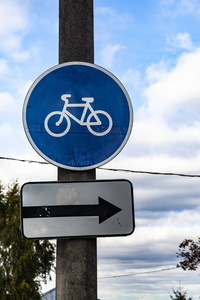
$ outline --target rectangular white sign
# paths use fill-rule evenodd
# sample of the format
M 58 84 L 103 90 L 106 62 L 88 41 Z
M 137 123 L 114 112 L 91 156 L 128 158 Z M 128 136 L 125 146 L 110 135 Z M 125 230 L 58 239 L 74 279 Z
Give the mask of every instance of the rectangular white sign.
M 60 238 L 113 236 L 130 235 L 134 230 L 133 188 L 131 182 L 127 180 L 95 180 L 95 181 L 57 182 L 34 182 L 23 184 L 21 191 L 21 229 L 24 236 L 30 239 L 49 239 Z

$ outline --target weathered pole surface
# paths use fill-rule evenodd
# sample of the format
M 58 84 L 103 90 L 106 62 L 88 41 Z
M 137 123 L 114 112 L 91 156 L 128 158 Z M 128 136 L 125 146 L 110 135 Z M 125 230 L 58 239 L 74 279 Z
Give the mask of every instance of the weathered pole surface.
M 57 252 L 56 275 L 56 300 L 97 300 L 97 259 L 96 238 L 82 239 L 61 239 L 57 240 Z M 74 61 L 80 61 L 92 63 L 94 62 L 94 46 L 93 23 L 93 0 L 59 0 L 59 63 Z M 95 179 L 95 169 L 87 171 L 72 171 L 60 168 L 58 168 L 58 181 L 68 181 L 73 180 L 75 181 Z

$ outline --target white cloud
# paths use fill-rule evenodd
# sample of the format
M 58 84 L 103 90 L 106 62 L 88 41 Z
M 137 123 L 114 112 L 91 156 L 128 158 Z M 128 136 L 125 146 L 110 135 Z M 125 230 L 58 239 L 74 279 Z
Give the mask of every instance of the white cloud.
M 109 7 L 100 7 L 96 9 L 95 12 L 97 15 L 106 15 L 104 14 L 109 15 L 113 15 L 114 13 L 113 9 Z
M 21 48 L 15 50 L 12 54 L 13 57 L 15 61 L 19 62 L 26 61 L 27 61 L 32 57 L 37 55 L 39 51 L 39 48 L 37 46 L 33 46 L 27 50 L 24 51 L 20 49 Z
M 158 1 L 162 8 L 164 14 L 169 16 L 170 15 L 174 16 L 172 17 L 179 15 L 189 15 L 187 14 L 199 15 L 200 13 L 200 5 L 199 0 L 161 0 L 159 1 Z
M 130 28 L 132 21 L 132 15 L 127 13 L 123 11 L 119 12 L 116 10 L 110 7 L 96 7 L 95 10 L 95 15 L 94 19 L 95 25 L 95 36 L 94 34 L 96 47 L 98 48 L 98 42 L 100 41 L 102 48 L 102 41 L 103 43 L 103 47 L 107 45 L 113 46 L 116 47 L 119 45 L 119 37 L 127 34 L 126 31 Z M 116 40 L 118 42 L 113 42 Z
M 194 46 L 190 36 L 188 33 L 180 33 L 175 36 L 171 38 L 168 37 L 167 40 L 167 44 L 168 44 L 172 47 L 176 49 L 180 49 L 187 50 L 189 51 L 194 50 L 195 47 Z
M 168 161 L 170 156 L 181 157 L 194 157 L 200 148 L 200 139 L 199 135 L 200 127 L 200 122 L 196 122 L 191 125 L 186 124 L 181 126 L 179 125 L 177 129 L 174 125 L 169 126 L 161 120 L 159 120 L 155 115 L 155 121 L 152 115 L 152 118 L 148 118 L 141 120 L 136 120 L 134 125 L 133 134 L 131 141 L 132 146 L 134 150 L 131 154 L 143 155 L 147 156 L 152 155 L 155 153 L 162 155 L 169 154 Z
M 8 184 L 11 179 L 18 179 L 20 185 L 24 184 L 25 182 L 42 181 L 53 181 L 57 180 L 57 168 L 51 165 L 46 165 L 34 163 L 30 163 L 17 161 L 7 160 L 0 160 L 0 177 L 4 184 Z M 41 161 L 40 157 L 36 156 L 35 156 L 34 152 L 28 154 L 23 154 L 22 156 L 18 156 L 16 153 L 16 149 L 15 147 L 15 151 L 12 149 L 7 150 L 7 152 L 1 150 L 1 156 L 9 157 L 17 159 L 22 159 Z M 4 136 L 4 141 L 6 141 L 6 139 Z M 9 146 L 11 145 L 9 142 Z M 5 155 L 2 154 L 5 153 Z
M 199 83 L 200 79 L 200 49 L 198 49 L 193 52 L 181 55 L 177 62 L 176 66 L 172 69 L 168 71 L 161 68 L 160 71 L 161 75 L 159 79 L 159 71 L 156 75 L 158 79 L 157 81 L 146 88 L 145 93 L 147 100 L 147 106 L 140 110 L 140 118 L 144 113 L 145 117 L 152 118 L 155 120 L 171 121 L 173 119 L 176 123 L 175 116 L 179 119 L 182 115 L 183 119 L 182 120 L 185 124 L 185 117 L 190 119 L 192 123 L 199 121 L 200 105 L 200 87 Z M 155 77 L 155 69 L 153 69 L 153 75 L 149 74 L 151 70 L 149 70 L 148 78 Z
M 29 80 L 25 82 L 18 87 L 18 92 L 17 90 L 18 94 L 17 92 L 19 98 L 21 99 L 25 99 L 25 97 L 29 89 L 33 83 L 33 81 Z
M 124 12 L 118 13 L 117 11 L 110 7 L 97 7 L 95 10 L 95 21 L 97 22 L 99 30 L 100 29 L 106 30 L 107 27 L 107 32 L 112 29 L 123 29 L 130 25 L 130 21 L 132 20 L 132 16 L 126 12 Z M 99 29 L 99 27 L 100 23 L 101 25 Z M 110 26 L 107 25 L 109 24 Z
M 151 65 L 146 71 L 146 81 L 148 78 L 148 85 L 144 91 L 146 103 L 134 112 L 134 117 L 133 130 L 130 138 L 127 144 L 123 150 L 109 165 L 115 168 L 150 171 L 184 173 L 199 173 L 200 147 L 200 71 L 200 49 L 196 49 L 195 51 L 181 55 L 173 67 L 163 61 L 156 65 Z
M 3 92 L 1 93 L 0 94 L 0 112 L 9 112 L 13 111 L 17 108 L 16 105 L 16 101 L 14 97 L 10 94 L 7 92 Z
M 23 1 L 19 0 L 16 1 L 12 0 L 2 0 L 0 3 L 0 17 L 1 21 L 0 34 L 0 50 L 8 55 L 8 54 L 12 57 L 17 61 L 25 60 L 29 58 L 26 51 L 22 50 L 22 40 L 28 29 L 30 24 L 29 23 L 27 7 L 27 3 Z
M 0 28 L 0 35 L 5 37 L 5 36 L 16 32 L 20 30 L 24 30 L 26 28 L 27 24 L 27 20 L 26 16 L 25 7 L 20 1 L 8 0 L 2 0 L 0 3 L 0 14 L 1 24 L 2 24 Z
M 2 77 L 10 72 L 10 71 L 7 61 L 4 59 L 0 59 L 0 77 Z
M 121 81 L 125 83 L 126 85 L 126 83 L 130 83 L 134 88 L 139 88 L 141 84 L 141 76 L 139 71 L 131 69 L 127 70 L 121 77 Z
M 11 124 L 7 123 L 3 123 L 5 124 L 1 124 L 0 129 L 0 138 L 2 141 L 9 138 L 13 131 L 12 128 Z
M 180 3 L 182 10 L 184 10 L 186 12 L 198 12 L 199 14 L 200 10 L 200 4 L 198 0 L 181 0 Z
M 104 64 L 107 67 L 111 67 L 114 61 L 115 56 L 117 52 L 123 48 L 123 47 L 118 44 L 115 45 L 109 44 L 106 46 L 105 46 L 101 54 L 103 66 Z
M 159 80 L 163 79 L 167 73 L 168 71 L 168 64 L 166 62 L 162 61 L 158 63 L 157 64 L 153 63 L 148 67 L 147 66 L 145 77 L 147 78 L 145 78 L 148 83 L 151 84 Z

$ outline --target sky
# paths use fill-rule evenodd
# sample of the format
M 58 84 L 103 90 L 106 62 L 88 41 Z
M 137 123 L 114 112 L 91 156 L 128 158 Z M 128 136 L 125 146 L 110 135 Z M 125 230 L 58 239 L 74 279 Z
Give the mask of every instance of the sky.
M 175 268 L 179 260 L 176 255 L 180 243 L 186 238 L 197 239 L 200 225 L 200 186 L 198 177 L 179 176 L 174 174 L 200 175 L 200 46 L 200 2 L 196 0 L 94 0 L 94 22 L 95 64 L 107 69 L 117 77 L 125 87 L 132 101 L 134 116 L 133 130 L 125 147 L 113 160 L 102 167 L 109 169 L 119 169 L 117 171 L 97 169 L 97 179 L 126 179 L 132 182 L 134 190 L 134 206 L 136 227 L 134 233 L 127 237 L 98 238 L 98 297 L 102 300 L 157 299 L 162 300 L 170 299 L 170 294 L 181 285 L 193 299 L 198 299 L 200 294 L 200 271 L 185 271 Z M 21 184 L 33 181 L 50 181 L 57 180 L 57 168 L 51 164 L 29 163 L 20 160 L 44 162 L 30 145 L 24 133 L 22 122 L 22 109 L 24 100 L 30 86 L 44 71 L 58 64 L 58 0 L 0 0 L 0 158 L 0 179 L 5 185 L 17 178 Z M 55 286 L 54 274 L 53 280 L 42 288 L 44 292 Z M 135 172 L 118 171 L 120 169 L 133 171 Z M 171 172 L 175 175 L 165 175 Z M 157 172 L 163 174 L 151 174 Z

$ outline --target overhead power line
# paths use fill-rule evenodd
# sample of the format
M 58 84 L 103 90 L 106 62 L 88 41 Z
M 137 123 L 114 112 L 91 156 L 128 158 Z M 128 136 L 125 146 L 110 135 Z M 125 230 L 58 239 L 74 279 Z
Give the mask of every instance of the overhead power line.
M 194 174 L 186 174 L 170 172 L 162 172 L 146 171 L 132 170 L 112 168 L 105 168 L 102 167 L 98 168 L 98 169 L 110 171 L 115 171 L 126 172 L 142 174 L 159 175 L 166 175 L 171 176 L 171 175 L 175 176 L 190 177 L 200 177 L 200 175 Z
M 198 174 L 187 174 L 171 172 L 162 172 L 148 171 L 132 170 L 126 169 L 112 168 L 108 168 L 100 167 L 96 169 L 102 170 L 120 172 L 126 172 L 140 174 L 158 175 L 173 176 L 189 177 L 194 178 L 200 178 L 200 175 Z M 7 157 L 0 157 L 0 159 L 5 160 L 10 160 L 22 162 L 31 163 L 36 163 L 40 164 L 51 165 L 47 162 L 37 161 L 24 159 L 20 159 Z
M 167 268 L 156 270 L 143 272 L 130 274 L 117 275 L 104 277 L 100 277 L 97 279 L 104 279 L 115 278 L 122 277 L 135 276 L 148 274 L 153 273 L 161 272 L 170 270 L 175 269 L 177 269 L 177 267 L 169 267 L 171 268 Z
M 169 267 L 167 268 L 166 268 L 155 270 L 143 272 L 136 273 L 126 274 L 117 275 L 102 277 L 98 277 L 98 279 L 106 279 L 115 278 L 122 277 L 135 276 L 148 274 L 161 272 L 170 270 L 177 269 L 177 267 Z M 53 269 L 50 270 L 53 271 L 55 274 L 55 270 Z
M 6 160 L 10 160 L 22 162 L 34 163 L 43 164 L 48 164 L 50 163 L 37 161 L 29 160 L 22 159 L 12 158 L 4 157 L 0 157 L 0 159 Z

